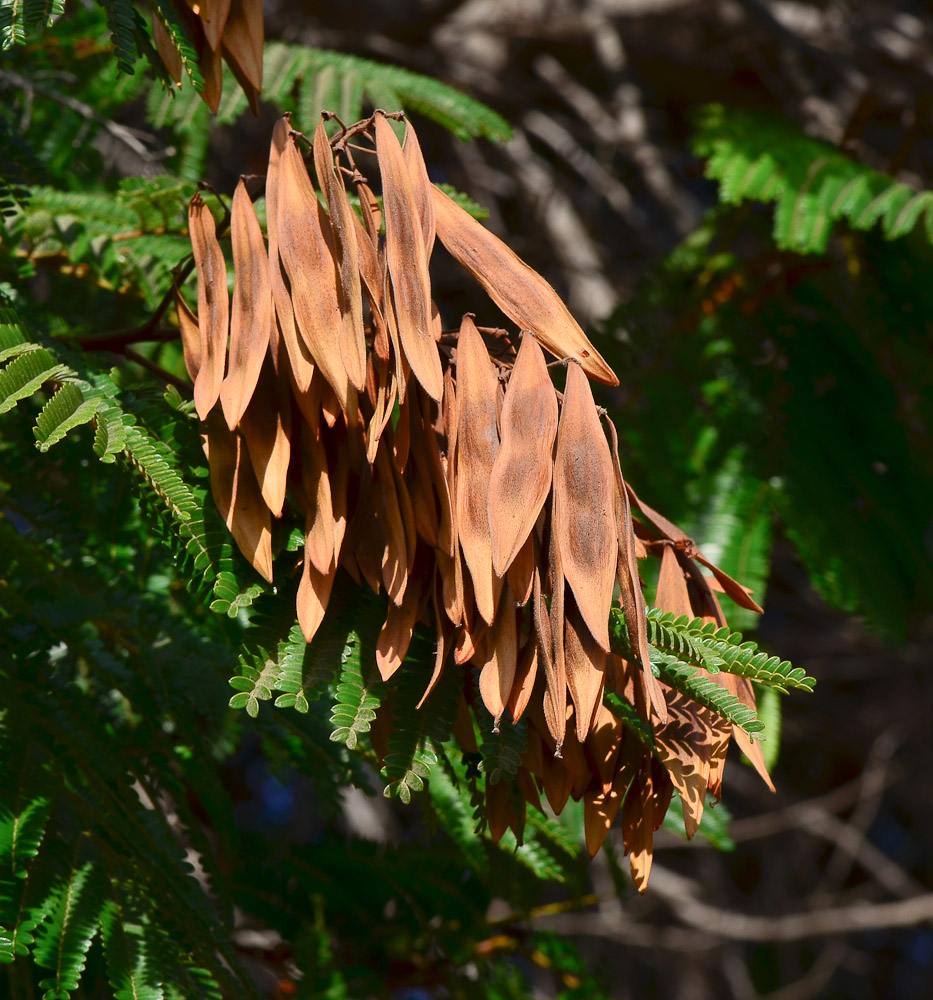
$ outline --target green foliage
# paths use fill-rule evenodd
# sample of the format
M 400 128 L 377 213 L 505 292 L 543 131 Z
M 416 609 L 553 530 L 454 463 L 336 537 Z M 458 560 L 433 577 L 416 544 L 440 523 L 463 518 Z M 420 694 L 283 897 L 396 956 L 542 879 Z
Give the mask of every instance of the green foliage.
M 418 632 L 413 638 L 407 661 L 391 679 L 397 680 L 392 693 L 392 732 L 389 738 L 384 765 L 380 773 L 387 783 L 384 793 L 386 797 L 398 797 L 405 805 L 410 801 L 412 792 L 421 791 L 437 762 L 437 746 L 449 739 L 462 685 L 462 670 L 453 663 L 447 664 L 431 693 L 419 708 L 425 689 L 425 675 L 423 665 L 432 661 L 433 643 L 425 634 Z
M 854 229 L 869 230 L 880 222 L 885 236 L 891 240 L 908 234 L 923 216 L 928 237 L 933 241 L 933 191 L 919 191 L 867 168 L 830 145 L 806 137 L 793 124 L 761 115 L 726 110 L 720 106 L 707 106 L 699 121 L 693 148 L 707 160 L 707 174 L 720 183 L 720 201 L 736 206 L 746 199 L 777 203 L 774 218 L 774 238 L 779 247 L 801 253 L 825 252 L 834 222 L 845 218 Z

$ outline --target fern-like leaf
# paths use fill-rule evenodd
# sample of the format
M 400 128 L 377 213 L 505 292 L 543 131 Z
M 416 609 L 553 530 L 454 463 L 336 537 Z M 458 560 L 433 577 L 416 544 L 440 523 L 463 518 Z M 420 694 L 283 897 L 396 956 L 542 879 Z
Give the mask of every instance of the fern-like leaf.
M 152 928 L 138 922 L 126 920 L 124 912 L 113 898 L 107 900 L 101 915 L 101 930 L 110 986 L 114 992 L 114 1000 L 163 1000 L 165 994 L 159 981 L 147 967 L 146 954 L 146 940 Z
M 20 354 L 36 349 L 38 345 L 34 344 L 28 336 L 25 328 L 13 309 L 0 309 L 0 362 L 6 361 Z
M 152 8 L 165 28 L 172 43 L 178 52 L 182 63 L 196 91 L 200 93 L 204 87 L 204 82 L 199 68 L 197 54 L 188 35 L 187 30 L 181 18 L 168 0 L 152 0 Z
M 61 885 L 49 921 L 40 928 L 34 955 L 37 965 L 52 970 L 52 975 L 41 981 L 39 986 L 45 989 L 44 1000 L 68 1000 L 69 992 L 76 989 L 84 968 L 87 952 L 97 931 L 103 904 L 105 880 L 90 861 L 72 869 Z
M 355 748 L 361 734 L 369 731 L 383 697 L 384 685 L 379 676 L 374 661 L 370 662 L 364 674 L 361 664 L 361 645 L 359 636 L 354 633 L 343 652 L 339 683 L 335 692 L 335 701 L 330 720 L 335 727 L 330 736 L 331 741 L 343 743 L 351 750 Z
M 747 199 L 775 203 L 774 239 L 780 247 L 802 253 L 824 252 L 835 222 L 844 219 L 856 229 L 867 230 L 880 223 L 887 239 L 904 236 L 925 216 L 928 239 L 933 240 L 933 192 L 916 190 L 860 164 L 835 147 L 803 135 L 793 124 L 759 114 L 729 111 L 717 105 L 706 108 L 700 120 L 693 148 L 707 160 L 707 175 L 720 183 L 720 201 L 735 205 Z
M 456 712 L 462 677 L 460 669 L 453 664 L 448 664 L 428 699 L 418 708 L 434 657 L 434 641 L 419 629 L 414 635 L 405 663 L 395 676 L 398 680 L 392 703 L 392 732 L 389 738 L 384 766 L 380 773 L 387 782 L 384 792 L 386 797 L 397 797 L 404 803 L 409 803 L 413 792 L 421 791 L 438 759 L 435 747 L 448 740 Z
M 51 352 L 44 348 L 39 348 L 15 357 L 0 373 L 0 414 L 10 410 L 19 401 L 32 395 L 47 381 L 53 381 L 75 373 L 67 366 L 61 363 Z
M 500 780 L 513 778 L 517 772 L 526 749 L 527 723 L 523 717 L 515 724 L 503 718 L 496 727 L 495 721 L 482 704 L 478 702 L 475 708 L 482 735 L 482 743 L 480 747 L 481 760 L 478 766 L 480 771 L 484 773 L 489 784 L 496 785 Z
M 114 47 L 114 54 L 121 71 L 132 75 L 137 57 L 136 33 L 138 29 L 136 12 L 132 0 L 102 0 L 106 13 L 107 21 Z
M 754 711 L 725 689 L 698 672 L 696 668 L 656 649 L 652 654 L 652 664 L 658 668 L 660 678 L 663 682 L 687 695 L 698 703 L 713 710 L 753 738 L 762 738 L 764 726 Z
M 37 419 L 34 432 L 39 450 L 44 452 L 63 438 L 72 429 L 93 419 L 101 402 L 100 397 L 88 395 L 78 384 L 65 382 L 46 403 Z
M 653 609 L 648 612 L 649 642 L 687 662 L 714 672 L 722 670 L 750 679 L 761 685 L 773 688 L 785 694 L 791 689 L 812 691 L 817 682 L 801 668 L 794 668 L 791 663 L 759 651 L 754 641 L 744 640 L 741 634 L 726 627 L 719 628 L 698 618 L 692 620 Z M 701 655 L 691 659 L 694 650 Z

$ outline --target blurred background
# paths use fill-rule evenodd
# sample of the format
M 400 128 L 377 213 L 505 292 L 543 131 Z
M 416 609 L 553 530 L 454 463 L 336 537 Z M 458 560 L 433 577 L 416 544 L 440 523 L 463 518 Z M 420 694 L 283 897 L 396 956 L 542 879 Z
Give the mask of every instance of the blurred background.
M 693 148 L 705 104 L 751 115 L 752 134 L 781 118 L 787 150 L 802 136 L 828 141 L 866 167 L 921 190 L 933 185 L 933 13 L 912 0 L 403 0 L 345 0 L 340 3 L 266 4 L 272 35 L 388 61 L 447 81 L 488 104 L 512 125 L 509 143 L 459 142 L 412 111 L 433 179 L 452 182 L 489 210 L 489 225 L 566 296 L 574 314 L 606 336 L 597 343 L 621 376 L 621 389 L 603 395 L 629 445 L 626 473 L 644 499 L 682 522 L 706 551 L 754 588 L 766 611 L 752 635 L 818 679 L 816 693 L 787 703 L 773 797 L 738 759 L 729 760 L 725 784 L 734 850 L 722 854 L 699 842 L 686 849 L 671 835 L 660 841 L 648 895 L 607 900 L 586 912 L 538 918 L 541 926 L 574 934 L 592 970 L 613 997 L 677 997 L 681 1000 L 927 997 L 933 983 L 933 933 L 929 903 L 902 914 L 905 926 L 885 927 L 883 904 L 922 897 L 933 889 L 930 713 L 933 709 L 930 599 L 933 346 L 931 339 L 933 258 L 924 232 L 888 241 L 880 230 L 838 225 L 822 252 L 798 254 L 775 244 L 772 204 L 717 207 L 718 191 Z M 865 931 L 840 933 L 820 916 L 835 907 L 864 918 Z M 595 892 L 612 885 L 602 857 L 590 873 Z M 535 995 L 555 996 L 554 978 L 540 968 Z M 437 296 L 447 304 L 473 298 L 450 286 Z

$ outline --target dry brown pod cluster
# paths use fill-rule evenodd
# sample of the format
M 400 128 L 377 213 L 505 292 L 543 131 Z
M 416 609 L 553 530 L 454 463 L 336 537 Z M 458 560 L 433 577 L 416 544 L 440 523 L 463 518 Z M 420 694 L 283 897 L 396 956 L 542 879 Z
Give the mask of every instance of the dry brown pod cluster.
M 217 113 L 222 92 L 222 68 L 225 60 L 245 94 L 253 112 L 258 115 L 258 97 L 262 88 L 262 62 L 264 38 L 264 28 L 262 0 L 169 0 L 168 6 L 185 27 L 192 42 L 204 83 L 201 96 L 212 112 Z M 154 9 L 152 16 L 153 42 L 171 77 L 177 85 L 181 83 L 183 70 L 182 60 L 169 28 Z
M 410 122 L 400 143 L 389 114 L 378 113 L 329 137 L 322 121 L 309 142 L 283 117 L 274 128 L 265 187 L 265 238 L 242 179 L 233 198 L 230 220 L 234 281 L 232 300 L 214 219 L 198 194 L 190 203 L 189 222 L 198 279 L 198 316 L 179 299 L 179 318 L 217 504 L 243 553 L 262 576 L 272 580 L 271 523 L 290 505 L 303 511 L 305 542 L 297 615 L 309 643 L 321 624 L 338 568 L 387 598 L 387 615 L 377 643 L 377 667 L 385 680 L 400 668 L 419 621 L 437 631 L 436 661 L 423 686 L 427 697 L 445 669 L 476 668 L 478 695 L 499 726 L 527 716 L 529 742 L 515 782 L 487 786 L 487 816 L 493 837 L 521 827 L 527 802 L 560 812 L 570 796 L 585 803 L 586 844 L 595 855 L 618 813 L 636 885 L 645 889 L 653 840 L 675 788 L 682 798 L 688 834 L 696 832 L 708 790 L 719 796 L 726 749 L 732 736 L 769 782 L 760 749 L 724 719 L 660 682 L 651 672 L 638 560 L 651 553 L 661 557 L 657 606 L 725 625 L 717 594 L 725 592 L 741 606 L 760 611 L 745 589 L 706 560 L 685 533 L 637 498 L 622 476 L 615 428 L 593 400 L 589 379 L 617 385 L 614 374 L 546 281 L 430 181 Z M 476 279 L 516 330 L 484 329 L 466 314 L 457 330 L 446 330 L 432 296 L 429 263 L 437 242 Z M 607 689 L 625 700 L 654 730 L 655 755 L 603 704 Z M 624 660 L 611 648 L 607 621 L 618 599 L 638 659 Z M 752 687 L 743 679 L 723 672 L 712 677 L 753 708 Z M 381 205 L 356 165 L 365 154 L 379 171 Z M 474 731 L 460 722 L 455 733 L 467 749 Z M 550 372 L 566 373 L 563 393 L 556 390 Z M 317 190 L 302 155 L 309 146 Z

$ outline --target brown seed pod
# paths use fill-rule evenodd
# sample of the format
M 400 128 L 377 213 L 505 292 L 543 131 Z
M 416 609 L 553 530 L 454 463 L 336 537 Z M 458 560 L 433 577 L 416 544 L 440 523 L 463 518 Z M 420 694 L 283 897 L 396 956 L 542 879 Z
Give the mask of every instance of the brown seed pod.
M 188 217 L 189 229 L 198 279 L 198 316 L 200 335 L 200 362 L 194 387 L 195 408 L 200 419 L 205 419 L 219 397 L 223 380 L 228 328 L 229 309 L 225 262 L 216 234 L 213 216 L 197 192 L 190 202 Z
M 201 362 L 201 345 L 199 323 L 198 319 L 191 310 L 185 301 L 179 289 L 175 287 L 175 301 L 182 342 L 183 354 L 187 372 L 194 384 Z
M 435 241 L 436 225 L 432 188 L 416 133 L 411 121 L 405 120 L 405 134 L 402 146 L 403 158 L 408 171 L 423 237 L 426 259 L 430 260 Z
M 487 623 L 492 623 L 502 583 L 493 571 L 488 507 L 489 481 L 499 447 L 496 413 L 497 374 L 471 317 L 465 316 L 461 326 L 457 352 L 457 404 L 458 408 L 457 443 L 456 499 L 459 540 L 472 579 L 477 609 Z
M 220 391 L 221 404 L 228 427 L 232 430 L 237 426 L 250 401 L 268 348 L 273 317 L 273 306 L 265 243 L 244 182 L 241 177 L 234 194 L 231 219 L 231 234 L 235 277 L 227 374 Z
M 334 245 L 340 317 L 338 340 L 340 356 L 349 379 L 357 390 L 363 390 L 365 382 L 366 352 L 363 325 L 360 257 L 354 213 L 349 203 L 341 174 L 335 170 L 332 151 L 322 121 L 316 129 L 313 144 L 315 168 L 328 205 Z
M 313 358 L 303 340 L 298 333 L 290 291 L 286 283 L 279 249 L 278 226 L 277 222 L 281 197 L 281 156 L 289 143 L 290 127 L 287 115 L 277 121 L 273 130 L 266 182 L 266 207 L 270 279 L 278 327 L 284 340 L 292 376 L 299 394 L 305 393 L 310 385 L 314 370 Z
M 542 352 L 534 337 L 525 334 L 509 380 L 500 419 L 501 442 L 490 477 L 488 506 L 493 566 L 497 575 L 503 576 L 530 535 L 550 491 L 553 465 L 553 449 L 558 423 L 557 401 Z
M 573 592 L 582 617 L 592 635 L 605 651 L 609 651 L 608 623 L 616 567 L 618 542 L 614 514 L 614 476 L 611 458 L 586 376 L 578 365 L 570 363 L 557 437 L 554 471 L 554 519 L 551 526 L 557 539 L 563 573 Z
M 576 736 L 581 743 L 585 741 L 595 720 L 596 709 L 601 703 L 605 680 L 606 652 L 599 647 L 586 626 L 574 601 L 568 598 L 565 616 L 565 649 L 567 682 L 575 710 Z
M 262 497 L 241 435 L 229 431 L 219 411 L 214 410 L 202 425 L 204 450 L 209 462 L 212 495 L 219 511 L 242 553 L 264 579 L 272 583 L 271 517 Z
M 398 335 L 406 357 L 419 383 L 434 400 L 441 401 L 443 389 L 443 375 L 437 348 L 432 334 L 430 282 L 425 244 L 410 176 L 403 153 L 391 125 L 382 113 L 377 112 L 374 117 L 377 150 L 382 178 L 386 233 L 385 251 L 391 290 L 398 326 Z
M 315 193 L 294 139 L 290 137 L 281 154 L 277 215 L 277 229 L 280 255 L 290 282 L 291 299 L 298 328 L 314 361 L 335 393 L 340 408 L 345 414 L 350 410 L 352 389 L 338 347 L 342 323 L 336 285 L 337 281 L 335 263 L 321 225 L 331 225 Z
M 450 254 L 477 279 L 498 307 L 523 330 L 531 330 L 541 344 L 559 358 L 575 358 L 590 377 L 610 385 L 618 385 L 618 379 L 583 332 L 553 288 L 510 249 L 435 186 L 433 192 L 436 215 L 437 235 Z
M 231 0 L 222 39 L 224 56 L 246 96 L 254 113 L 258 115 L 258 96 L 262 88 L 263 53 L 264 39 L 263 7 L 262 0 Z
M 225 27 L 231 7 L 231 0 L 198 0 L 195 11 L 202 24 L 206 40 L 211 49 L 215 52 L 219 50 Z
M 274 517 L 281 517 L 284 503 L 291 452 L 292 407 L 289 397 L 287 379 L 277 375 L 268 356 L 263 364 L 250 403 L 240 421 L 240 429 L 246 440 L 252 465 L 264 500 Z
M 614 504 L 618 547 L 616 569 L 616 574 L 620 589 L 620 597 L 629 636 L 633 638 L 636 651 L 644 672 L 644 679 L 655 714 L 660 722 L 666 722 L 668 718 L 663 689 L 651 670 L 644 599 L 641 589 L 637 564 L 635 539 L 626 483 L 622 477 L 618 451 L 618 438 L 616 430 L 611 421 L 607 421 L 612 442 L 611 455 L 615 485 L 614 494 Z
M 473 661 L 480 670 L 479 689 L 484 705 L 495 720 L 497 727 L 508 702 L 516 673 L 518 653 L 518 638 L 515 611 L 510 600 L 508 588 L 504 588 L 503 595 L 480 660 Z

